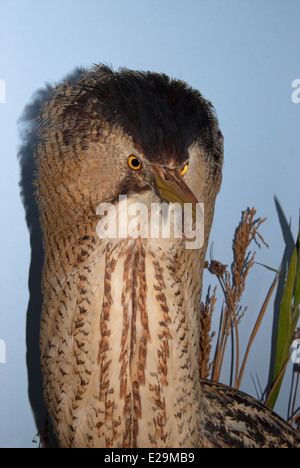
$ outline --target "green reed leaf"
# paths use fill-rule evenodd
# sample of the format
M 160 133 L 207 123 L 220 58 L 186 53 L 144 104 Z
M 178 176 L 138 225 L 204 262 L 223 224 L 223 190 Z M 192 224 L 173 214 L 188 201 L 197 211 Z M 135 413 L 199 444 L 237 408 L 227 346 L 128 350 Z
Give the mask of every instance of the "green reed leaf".
M 299 319 L 300 309 L 299 305 L 300 303 L 300 224 L 299 227 L 299 231 L 297 240 L 293 254 L 290 263 L 287 275 L 285 287 L 281 303 L 280 314 L 277 338 L 277 344 L 273 380 L 273 384 L 268 398 L 267 403 L 270 408 L 274 408 L 281 386 L 285 371 L 286 366 L 289 359 L 290 352 L 290 348 L 295 330 Z

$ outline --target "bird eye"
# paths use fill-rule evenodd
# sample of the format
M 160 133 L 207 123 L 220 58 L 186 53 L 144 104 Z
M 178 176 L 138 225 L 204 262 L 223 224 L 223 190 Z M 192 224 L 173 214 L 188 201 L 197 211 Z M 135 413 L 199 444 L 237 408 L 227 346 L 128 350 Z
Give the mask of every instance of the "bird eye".
M 188 166 L 187 162 L 183 167 L 181 171 L 181 175 L 183 175 L 187 172 Z
M 133 170 L 140 170 L 142 168 L 142 164 L 141 161 L 135 156 L 133 155 L 129 157 L 128 162 L 129 167 Z

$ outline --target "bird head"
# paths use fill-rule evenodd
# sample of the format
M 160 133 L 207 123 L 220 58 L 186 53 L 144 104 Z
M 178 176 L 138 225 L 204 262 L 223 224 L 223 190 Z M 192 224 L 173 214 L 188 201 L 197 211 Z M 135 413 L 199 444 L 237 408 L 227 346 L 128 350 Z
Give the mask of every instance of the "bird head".
M 59 209 L 54 210 L 53 214 L 64 218 L 64 229 L 86 216 L 89 209 L 95 213 L 97 205 L 104 202 L 117 203 L 120 194 L 147 199 L 155 197 L 163 201 L 179 203 L 183 207 L 186 202 L 192 204 L 192 216 L 196 218 L 197 202 L 214 206 L 214 201 L 220 186 L 223 155 L 223 139 L 212 105 L 198 92 L 180 80 L 170 79 L 167 75 L 148 72 L 138 72 L 125 69 L 115 72 L 102 64 L 87 72 L 78 80 L 55 88 L 40 117 L 40 135 L 42 140 L 37 161 L 39 177 L 48 188 L 42 192 L 57 192 Z M 52 225 L 58 226 L 60 222 L 53 220 Z
M 184 176 L 188 169 L 188 161 L 181 168 L 175 167 L 170 167 L 149 162 L 146 158 L 134 155 L 130 155 L 128 159 L 128 166 L 137 178 L 151 188 L 156 193 L 159 198 L 168 202 L 179 203 L 183 209 L 185 203 L 192 203 L 192 209 L 193 217 L 196 218 L 196 211 L 198 202 L 196 197 L 184 180 Z

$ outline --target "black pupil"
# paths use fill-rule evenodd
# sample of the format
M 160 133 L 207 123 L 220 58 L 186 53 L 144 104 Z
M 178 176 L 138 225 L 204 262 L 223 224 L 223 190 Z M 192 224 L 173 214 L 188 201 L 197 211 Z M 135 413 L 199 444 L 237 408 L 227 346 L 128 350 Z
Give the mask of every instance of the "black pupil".
M 138 159 L 137 158 L 133 158 L 131 162 L 132 166 L 136 168 L 139 167 L 140 163 Z

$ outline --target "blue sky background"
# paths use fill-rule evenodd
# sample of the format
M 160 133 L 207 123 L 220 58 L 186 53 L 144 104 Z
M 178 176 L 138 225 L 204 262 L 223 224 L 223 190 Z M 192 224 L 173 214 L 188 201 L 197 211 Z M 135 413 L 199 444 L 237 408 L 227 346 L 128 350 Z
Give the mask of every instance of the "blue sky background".
M 0 338 L 6 342 L 6 364 L 0 363 L 0 447 L 32 447 L 36 430 L 27 395 L 27 382 L 25 332 L 30 254 L 29 238 L 19 191 L 19 166 L 16 153 L 21 142 L 18 135 L 17 122 L 36 90 L 48 83 L 54 84 L 78 66 L 88 67 L 95 63 L 103 62 L 112 66 L 163 72 L 186 81 L 214 103 L 225 140 L 225 160 L 222 189 L 218 198 L 214 223 L 210 241 L 214 243 L 214 256 L 223 263 L 230 264 L 232 236 L 242 211 L 248 206 L 255 206 L 258 216 L 268 218 L 260 230 L 271 248 L 258 250 L 256 261 L 278 268 L 282 257 L 284 244 L 274 200 L 276 195 L 291 226 L 295 238 L 297 233 L 299 208 L 300 140 L 299 135 L 300 105 L 292 102 L 292 81 L 300 78 L 300 0 L 53 0 L 49 2 L 37 0 L 0 0 L 0 80 L 4 80 L 6 88 L 6 103 L 0 102 L 0 153 L 2 169 L 0 173 L 1 221 L 0 239 L 1 251 L 0 274 Z M 272 307 L 270 307 L 254 346 L 242 385 L 243 391 L 256 395 L 250 373 L 257 373 L 262 386 L 266 385 L 272 322 Z M 250 275 L 244 303 L 249 308 L 242 322 L 241 338 L 246 343 L 274 274 L 256 265 Z M 276 409 L 285 417 L 287 393 L 285 389 Z M 207 276 L 205 283 L 214 282 L 214 278 Z

